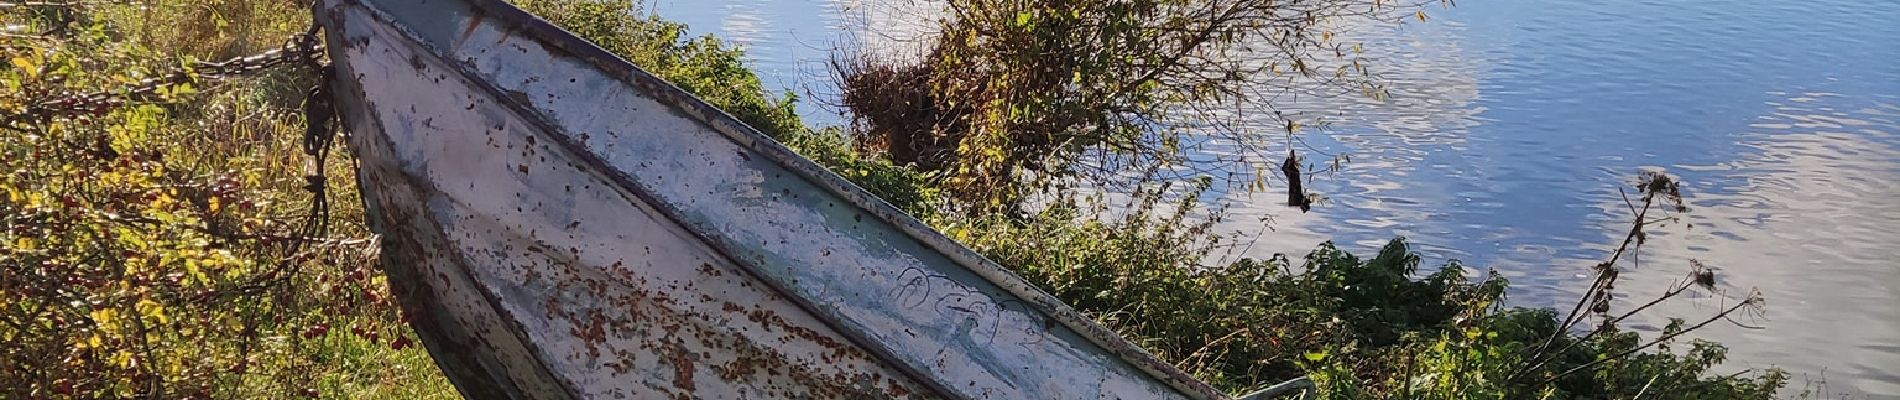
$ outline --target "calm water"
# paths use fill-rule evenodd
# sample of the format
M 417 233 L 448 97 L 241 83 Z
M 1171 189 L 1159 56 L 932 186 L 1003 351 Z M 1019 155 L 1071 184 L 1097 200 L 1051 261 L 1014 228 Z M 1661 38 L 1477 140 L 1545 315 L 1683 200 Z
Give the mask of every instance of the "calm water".
M 1392 86 L 1392 99 L 1381 103 L 1358 98 L 1308 99 L 1281 104 L 1303 118 L 1331 120 L 1332 129 L 1306 137 L 1316 159 L 1327 153 L 1351 154 L 1345 170 L 1311 185 L 1330 199 L 1323 207 L 1304 215 L 1273 204 L 1283 193 L 1226 194 L 1244 221 L 1272 218 L 1271 231 L 1249 221 L 1227 227 L 1261 235 L 1244 254 L 1298 253 L 1329 238 L 1366 253 L 1394 235 L 1407 235 L 1431 257 L 1498 269 L 1514 281 L 1513 303 L 1556 306 L 1583 289 L 1589 266 L 1619 238 L 1627 216 L 1617 191 L 1642 168 L 1661 167 L 1687 180 L 1693 228 L 1671 227 L 1651 242 L 1642 267 L 1619 287 L 1634 297 L 1651 295 L 1684 272 L 1691 257 L 1720 268 L 1725 295 L 1704 295 L 1659 311 L 1696 320 L 1755 286 L 1769 299 L 1766 314 L 1741 320 L 1766 329 L 1746 329 L 1718 323 L 1701 335 L 1732 346 L 1728 371 L 1779 366 L 1794 372 L 1796 390 L 1808 380 L 1825 380 L 1829 393 L 1900 400 L 1900 0 L 1738 1 L 1586 0 L 1573 2 L 1473 1 L 1435 12 L 1432 23 L 1355 28 Z M 904 49 L 931 16 L 903 0 L 651 0 L 654 12 L 745 46 L 771 86 L 821 98 L 832 92 L 823 62 L 834 46 Z M 837 123 L 837 115 L 808 101 L 805 112 L 817 123 Z

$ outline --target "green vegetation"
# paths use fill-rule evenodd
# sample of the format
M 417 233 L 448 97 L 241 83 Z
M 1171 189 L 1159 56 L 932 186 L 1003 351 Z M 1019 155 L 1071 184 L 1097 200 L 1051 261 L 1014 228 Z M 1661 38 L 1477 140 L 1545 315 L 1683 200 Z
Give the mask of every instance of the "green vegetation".
M 303 29 L 307 16 L 294 1 L 178 1 L 130 5 L 104 4 L 5 8 L 0 25 L 22 25 L 47 36 L 7 37 L 0 74 L 0 106 L 12 126 L 0 130 L 0 368 L 0 398 L 192 397 L 205 398 L 453 398 L 456 394 L 412 341 L 379 273 L 352 181 L 332 179 L 329 236 L 310 238 L 299 234 L 312 197 L 302 189 L 307 159 L 298 147 L 304 126 L 299 108 L 310 70 L 288 65 L 256 77 L 225 80 L 192 79 L 130 104 L 102 104 L 96 111 L 45 119 L 12 118 L 50 97 L 115 87 L 177 69 L 187 59 L 221 59 L 274 47 Z M 1506 283 L 1495 276 L 1473 277 L 1454 262 L 1420 278 L 1421 260 L 1398 239 L 1367 260 L 1324 244 L 1300 260 L 1284 257 L 1205 267 L 1201 262 L 1228 238 L 1214 234 L 1193 196 L 1166 196 L 1167 188 L 1135 189 L 1133 206 L 1110 207 L 1100 198 L 1061 193 L 1054 205 L 1015 216 L 976 212 L 938 186 L 956 182 L 859 148 L 854 138 L 837 129 L 813 130 L 797 119 L 794 96 L 767 94 L 736 52 L 710 37 L 689 38 L 681 25 L 641 16 L 630 0 L 529 0 L 519 3 L 696 93 L 1021 274 L 1182 368 L 1230 392 L 1240 392 L 1298 376 L 1312 376 L 1325 398 L 1682 398 L 1771 398 L 1786 378 L 1778 372 L 1726 377 L 1708 373 L 1724 356 L 1718 343 L 1645 340 L 1610 323 L 1588 331 L 1572 328 L 1586 317 L 1622 318 L 1593 302 L 1615 282 L 1620 261 L 1612 254 L 1575 313 L 1501 306 Z M 1652 175 L 1641 184 L 1643 211 L 1676 197 L 1668 179 Z M 1639 236 L 1651 221 L 1641 216 L 1619 253 L 1640 251 Z M 347 150 L 324 169 L 332 176 L 349 176 Z M 1697 269 L 1677 287 L 1693 291 L 1705 270 Z M 1203 179 L 1177 182 L 1201 190 L 1213 182 Z M 1678 322 L 1664 336 L 1694 327 Z
M 1209 267 L 1198 264 L 1220 244 L 1220 237 L 1209 234 L 1210 222 L 1192 220 L 1196 195 L 1173 205 L 1160 202 L 1156 193 L 1139 193 L 1130 214 L 1112 218 L 1099 200 L 1078 201 L 1093 207 L 1054 207 L 1025 219 L 995 216 L 934 222 L 947 233 L 1003 264 L 1192 374 L 1230 392 L 1258 388 L 1299 376 L 1312 376 L 1326 399 L 1611 398 L 1736 399 L 1772 399 L 1787 377 L 1780 370 L 1745 376 L 1708 376 L 1709 369 L 1725 359 L 1721 344 L 1693 339 L 1684 350 L 1674 340 L 1647 340 L 1609 324 L 1586 333 L 1571 333 L 1562 314 L 1550 309 L 1505 308 L 1500 302 L 1508 283 L 1498 276 L 1471 277 L 1464 266 L 1453 262 L 1419 278 L 1421 262 L 1402 239 L 1394 239 L 1370 259 L 1361 259 L 1324 243 L 1300 260 L 1278 257 Z M 1640 186 L 1665 192 L 1644 197 L 1646 202 L 1664 201 L 1675 185 L 1659 175 Z M 1642 309 L 1613 314 L 1606 308 L 1587 311 L 1587 315 L 1626 319 Z M 1671 338 L 1686 327 L 1678 320 L 1660 334 Z M 1692 275 L 1675 286 L 1677 293 L 1697 285 Z M 1633 240 L 1625 251 L 1638 251 Z M 1640 352 L 1653 341 L 1654 351 Z
M 284 65 L 252 78 L 212 81 L 195 72 L 146 96 L 113 94 L 100 101 L 64 103 L 70 113 L 43 119 L 23 117 L 28 108 L 70 95 L 131 86 L 141 79 L 166 76 L 195 60 L 220 60 L 278 47 L 307 26 L 308 13 L 294 1 L 217 1 L 89 2 L 63 6 L 6 6 L 0 26 L 10 26 L 0 58 L 0 109 L 7 125 L 0 133 L 0 273 L 0 399 L 97 398 L 154 395 L 175 398 L 289 398 L 293 396 L 371 398 L 452 397 L 453 391 L 401 323 L 377 269 L 353 181 L 331 180 L 331 227 L 328 237 L 305 237 L 312 196 L 303 189 L 309 161 L 299 142 L 305 130 L 299 104 L 314 81 L 306 67 Z M 328 176 L 352 177 L 347 157 L 325 167 Z

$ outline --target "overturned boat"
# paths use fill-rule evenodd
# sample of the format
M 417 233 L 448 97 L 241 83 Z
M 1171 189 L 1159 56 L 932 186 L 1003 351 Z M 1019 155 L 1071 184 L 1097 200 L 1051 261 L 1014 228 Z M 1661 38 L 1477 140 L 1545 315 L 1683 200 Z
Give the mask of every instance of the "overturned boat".
M 384 236 L 383 264 L 414 328 L 436 361 L 464 395 L 471 398 L 717 398 L 1218 399 L 1226 396 L 1151 355 L 1007 271 L 729 116 L 645 71 L 499 0 L 322 0 L 317 10 L 336 69 L 332 88 L 355 154 L 372 225 Z

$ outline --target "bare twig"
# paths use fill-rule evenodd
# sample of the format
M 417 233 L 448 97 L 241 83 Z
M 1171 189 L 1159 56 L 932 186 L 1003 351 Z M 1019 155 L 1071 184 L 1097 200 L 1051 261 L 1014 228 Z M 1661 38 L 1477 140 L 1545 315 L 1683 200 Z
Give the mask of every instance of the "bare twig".
M 1665 196 L 1676 205 L 1672 208 L 1677 211 L 1687 211 L 1682 202 L 1678 184 L 1663 174 L 1646 172 L 1639 184 L 1643 194 L 1640 207 L 1630 200 L 1627 191 L 1619 190 L 1625 205 L 1634 214 L 1631 225 L 1622 242 L 1605 262 L 1597 265 L 1597 276 L 1590 288 L 1580 296 L 1570 312 L 1556 329 L 1531 351 L 1525 365 L 1512 373 L 1506 380 L 1516 380 L 1542 368 L 1558 358 L 1564 353 L 1629 318 L 1669 299 L 1676 298 L 1692 287 L 1699 286 L 1713 288 L 1713 270 L 1691 259 L 1693 268 L 1687 277 L 1673 285 L 1657 298 L 1619 315 L 1606 318 L 1603 325 L 1571 340 L 1553 351 L 1551 347 L 1559 337 L 1569 337 L 1571 328 L 1585 319 L 1584 304 L 1594 302 L 1598 304 L 1591 311 L 1595 313 L 1606 313 L 1609 293 L 1620 274 L 1617 264 L 1626 254 L 1633 264 L 1640 264 L 1640 249 L 1647 241 L 1646 229 L 1651 225 L 1677 220 L 1674 216 L 1652 218 L 1648 215 L 1653 211 L 1660 196 Z M 1726 320 L 1728 311 L 1715 316 Z
M 1646 193 L 1643 197 L 1643 207 L 1637 210 L 1631 227 L 1618 247 L 1611 255 L 1607 261 L 1597 265 L 1597 276 L 1590 287 L 1577 300 L 1563 322 L 1532 351 L 1533 367 L 1540 366 L 1547 361 L 1543 357 L 1555 355 L 1546 352 L 1558 337 L 1566 336 L 1569 329 L 1582 320 L 1584 305 L 1596 298 L 1600 292 L 1612 284 L 1618 275 L 1616 264 L 1620 257 L 1635 246 L 1639 246 L 1638 238 L 1645 226 L 1644 219 L 1655 199 L 1655 193 Z M 1528 371 L 1532 368 L 1524 368 L 1513 374 L 1511 380 Z
M 1633 396 L 1631 400 L 1639 400 L 1646 394 L 1649 389 L 1661 376 L 1660 374 L 1654 376 Z
M 1582 370 L 1596 366 L 1609 361 L 1621 359 L 1635 353 L 1663 342 L 1669 341 L 1684 334 L 1695 331 L 1713 322 L 1724 319 L 1730 314 L 1743 308 L 1759 304 L 1760 299 L 1758 295 L 1752 294 L 1748 299 L 1727 308 L 1718 314 L 1687 328 L 1661 336 L 1641 345 L 1612 355 L 1606 356 L 1585 364 L 1577 366 L 1546 378 L 1542 383 L 1547 384 L 1557 379 Z
M 9 2 L 0 2 L 0 9 L 19 8 L 45 7 L 50 8 L 63 8 L 79 6 L 86 3 L 80 2 L 67 2 L 45 1 L 13 1 Z

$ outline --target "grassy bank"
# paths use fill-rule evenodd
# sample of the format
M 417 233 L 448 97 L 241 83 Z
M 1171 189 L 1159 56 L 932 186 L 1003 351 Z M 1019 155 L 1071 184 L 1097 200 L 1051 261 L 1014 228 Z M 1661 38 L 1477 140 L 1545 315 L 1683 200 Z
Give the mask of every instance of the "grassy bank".
M 309 158 L 301 151 L 303 92 L 312 83 L 308 69 L 287 65 L 258 76 L 168 86 L 147 100 L 43 120 L 18 120 L 0 136 L 0 284 L 0 398 L 190 397 L 209 398 L 453 398 L 456 394 L 413 341 L 380 276 L 353 181 L 330 179 L 331 229 L 325 237 L 302 237 L 312 196 L 303 189 Z M 1698 341 L 1656 343 L 1617 329 L 1567 330 L 1568 312 L 1501 307 L 1507 283 L 1454 264 L 1427 271 L 1400 239 L 1366 259 L 1323 244 L 1302 258 L 1281 257 L 1217 266 L 1199 264 L 1221 241 L 1189 204 L 1140 193 L 1131 213 L 1110 215 L 1099 202 L 1076 198 L 1025 216 L 967 215 L 938 186 L 937 178 L 861 150 L 841 130 L 809 128 L 797 118 L 795 96 L 767 93 L 738 53 L 713 38 L 690 36 L 681 25 L 644 17 L 633 2 L 612 0 L 527 0 L 518 3 L 693 92 L 1016 271 L 1168 360 L 1227 391 L 1240 392 L 1298 376 L 1312 376 L 1327 398 L 1770 398 L 1784 380 L 1778 372 L 1716 377 L 1707 371 L 1724 357 L 1721 345 Z M 0 107 L 11 117 L 48 98 L 115 87 L 178 69 L 187 60 L 217 60 L 272 48 L 304 29 L 308 15 L 293 1 L 177 1 L 4 8 L 4 25 L 25 27 L 6 36 Z M 348 151 L 341 151 L 323 169 L 332 177 L 351 177 Z M 1649 193 L 1668 193 L 1667 183 L 1642 185 Z

